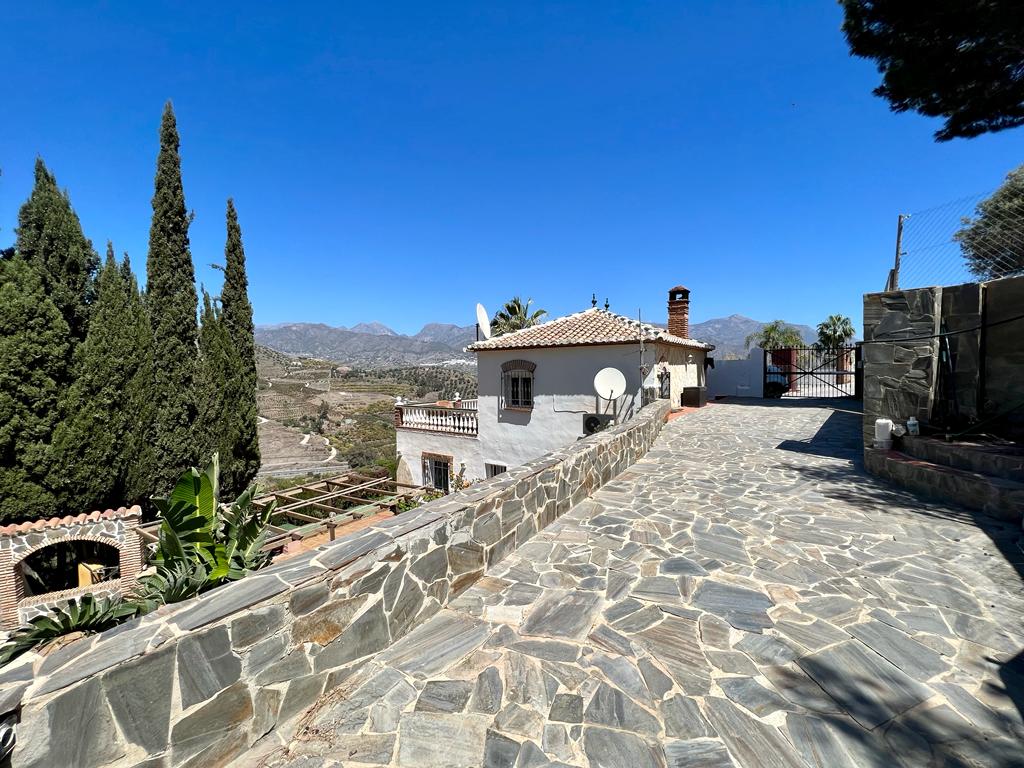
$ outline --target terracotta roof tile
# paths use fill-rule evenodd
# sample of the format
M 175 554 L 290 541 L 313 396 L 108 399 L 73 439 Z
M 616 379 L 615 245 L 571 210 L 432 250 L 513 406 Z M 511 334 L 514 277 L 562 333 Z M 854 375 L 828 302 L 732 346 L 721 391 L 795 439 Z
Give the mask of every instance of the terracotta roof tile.
M 103 519 L 113 519 L 134 516 L 141 516 L 141 508 L 137 505 L 128 508 L 109 509 L 105 511 L 94 511 L 90 513 L 83 513 L 73 516 L 56 517 L 0 526 L 0 535 L 15 535 L 75 524 L 83 524 Z
M 599 308 L 592 308 L 504 335 L 471 344 L 466 350 L 473 351 L 601 344 L 634 343 L 639 341 L 639 328 L 643 329 L 644 342 L 660 342 L 710 351 L 714 349 L 713 345 L 672 335 L 664 329 L 648 324 L 638 325 L 636 320 Z

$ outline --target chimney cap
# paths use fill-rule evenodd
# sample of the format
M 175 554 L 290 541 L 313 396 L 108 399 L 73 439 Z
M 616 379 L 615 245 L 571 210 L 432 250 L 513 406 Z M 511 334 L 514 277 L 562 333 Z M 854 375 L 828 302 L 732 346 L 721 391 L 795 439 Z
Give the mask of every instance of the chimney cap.
M 682 294 L 681 298 L 687 298 L 689 294 L 689 290 L 684 286 L 678 285 L 668 290 L 671 297 L 675 297 L 676 294 Z

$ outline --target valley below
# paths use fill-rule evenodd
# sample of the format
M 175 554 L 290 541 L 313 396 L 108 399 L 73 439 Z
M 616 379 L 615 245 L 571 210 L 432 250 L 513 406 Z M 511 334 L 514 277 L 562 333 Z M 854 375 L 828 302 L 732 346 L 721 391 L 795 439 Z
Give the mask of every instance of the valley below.
M 396 396 L 414 400 L 450 399 L 457 391 L 464 397 L 476 397 L 476 357 L 464 349 L 476 339 L 476 327 L 430 322 L 414 335 L 401 335 L 378 321 L 345 328 L 316 323 L 286 323 L 256 326 L 260 446 L 262 459 L 260 475 L 265 485 L 275 486 L 358 468 L 362 471 L 393 472 L 396 459 L 393 407 Z M 762 328 L 765 323 L 736 314 L 691 325 L 691 337 L 717 345 L 714 356 L 723 359 L 747 356 L 746 337 Z M 794 326 L 809 343 L 816 336 L 811 326 Z

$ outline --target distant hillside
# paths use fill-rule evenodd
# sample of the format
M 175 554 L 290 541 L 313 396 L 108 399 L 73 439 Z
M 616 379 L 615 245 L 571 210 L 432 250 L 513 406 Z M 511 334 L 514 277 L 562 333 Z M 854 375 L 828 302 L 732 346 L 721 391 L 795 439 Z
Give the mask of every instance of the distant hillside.
M 374 329 L 370 333 L 312 323 L 284 323 L 270 326 L 256 326 L 256 343 L 289 355 L 320 358 L 350 365 L 372 368 L 440 364 L 462 361 L 472 363 L 476 358 L 461 351 L 468 341 L 464 338 L 460 341 L 451 333 L 452 343 L 397 334 L 384 326 L 377 328 L 378 324 L 364 324 Z
M 717 347 L 713 355 L 720 358 L 731 357 L 745 357 L 748 352 L 745 343 L 747 336 L 760 330 L 766 323 L 737 314 L 726 317 L 713 319 L 690 325 L 690 337 L 713 344 Z M 806 325 L 790 324 L 798 330 L 807 343 L 812 343 L 818 338 L 815 329 Z
M 398 336 L 397 332 L 382 323 L 376 322 L 370 322 L 368 323 L 360 323 L 348 329 L 353 332 L 375 335 Z
M 399 334 L 381 323 L 358 323 L 351 328 L 336 327 L 315 323 L 283 323 L 256 326 L 256 342 L 286 355 L 316 358 L 362 368 L 394 368 L 423 365 L 475 363 L 475 356 L 462 351 L 475 340 L 475 327 L 441 323 L 429 323 L 413 336 Z M 760 321 L 736 314 L 690 325 L 690 334 L 693 338 L 715 344 L 718 358 L 746 356 L 745 338 L 766 324 Z M 794 324 L 809 344 L 816 340 L 816 333 L 810 326 Z
M 413 337 L 423 341 L 440 343 L 460 349 L 472 343 L 476 340 L 475 326 L 460 326 L 444 323 L 428 323 Z

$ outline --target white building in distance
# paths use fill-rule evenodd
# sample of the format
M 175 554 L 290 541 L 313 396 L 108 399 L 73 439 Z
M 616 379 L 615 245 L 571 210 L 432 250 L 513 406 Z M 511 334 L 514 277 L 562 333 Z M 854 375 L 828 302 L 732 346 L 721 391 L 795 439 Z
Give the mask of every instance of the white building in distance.
M 669 291 L 668 331 L 597 307 L 473 344 L 466 349 L 477 353 L 478 399 L 427 403 L 397 403 L 395 411 L 399 480 L 434 487 L 446 492 L 460 472 L 467 482 L 488 478 L 573 443 L 607 423 L 620 423 L 633 417 L 642 405 L 656 398 L 669 398 L 675 408 L 683 405 L 684 393 L 696 399 L 704 389 L 706 357 L 715 347 L 689 338 L 689 291 L 680 285 Z M 606 401 L 594 392 L 594 376 L 608 366 L 623 372 L 626 382 L 625 391 Z

